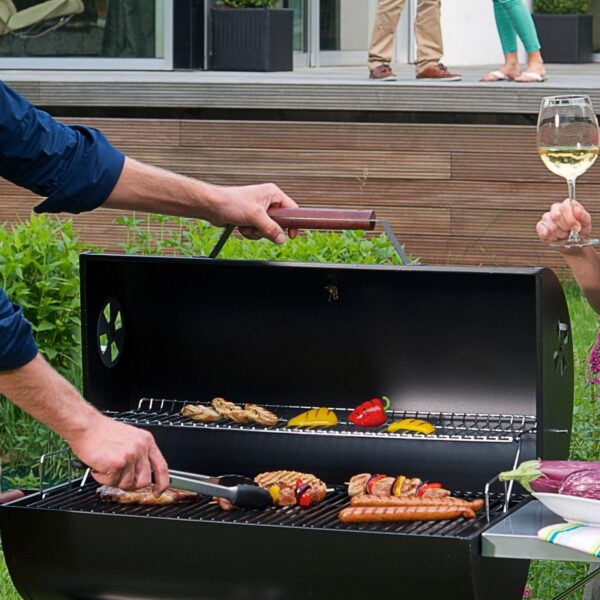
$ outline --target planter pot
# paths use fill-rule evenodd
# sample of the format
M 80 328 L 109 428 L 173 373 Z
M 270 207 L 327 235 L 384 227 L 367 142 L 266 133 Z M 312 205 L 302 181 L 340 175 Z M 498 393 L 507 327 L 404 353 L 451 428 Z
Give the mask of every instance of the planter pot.
M 215 70 L 248 71 L 293 71 L 293 9 L 246 9 L 220 8 L 211 10 L 212 22 L 212 41 L 211 68 Z
M 592 62 L 593 44 L 593 18 L 591 14 L 533 14 L 541 46 L 541 50 L 545 63 L 579 63 Z

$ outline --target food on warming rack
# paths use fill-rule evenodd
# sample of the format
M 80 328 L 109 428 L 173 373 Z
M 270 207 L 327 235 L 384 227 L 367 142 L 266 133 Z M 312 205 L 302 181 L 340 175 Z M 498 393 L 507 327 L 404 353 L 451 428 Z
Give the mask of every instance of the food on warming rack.
M 260 425 L 271 427 L 277 424 L 278 418 L 276 414 L 270 411 L 263 407 L 253 404 L 244 404 L 244 410 L 249 413 L 253 421 Z
M 383 401 L 379 398 L 374 398 L 359 405 L 349 414 L 349 421 L 360 427 L 373 427 L 383 425 L 387 420 L 386 410 L 390 407 L 390 400 L 384 396 Z
M 470 501 L 459 498 L 448 497 L 442 498 L 429 498 L 386 496 L 375 496 L 364 494 L 351 497 L 350 506 L 355 507 L 378 507 L 417 506 L 421 507 L 428 506 L 452 506 L 464 508 L 468 508 L 476 512 L 482 508 L 484 504 L 483 499 L 478 499 Z
M 373 475 L 368 473 L 364 473 L 353 476 L 348 484 L 348 495 L 353 496 L 361 494 L 369 494 L 377 496 L 396 496 L 400 497 L 411 496 L 423 497 L 427 498 L 432 497 L 441 498 L 450 496 L 451 492 L 443 488 L 441 484 L 436 482 L 424 482 L 418 478 L 410 478 L 403 476 L 391 477 L 380 474 Z
M 213 398 L 211 406 L 186 404 L 180 411 L 182 415 L 190 418 L 195 421 L 206 423 L 217 421 L 225 418 L 241 424 L 253 422 L 267 427 L 271 427 L 277 424 L 278 420 L 277 415 L 263 407 L 253 404 L 245 404 L 243 408 L 222 398 Z
M 290 471 L 282 470 L 262 473 L 256 476 L 254 480 L 259 486 L 268 491 L 272 495 L 274 506 L 289 506 L 293 505 L 308 506 L 322 501 L 325 499 L 327 492 L 326 484 L 314 475 L 295 471 Z
M 308 411 L 301 413 L 288 421 L 287 426 L 300 428 L 304 427 L 308 428 L 315 427 L 324 427 L 333 426 L 338 424 L 338 419 L 335 413 L 331 410 L 324 407 L 316 409 L 312 409 Z
M 429 422 L 419 419 L 414 419 L 404 419 L 391 423 L 386 430 L 387 432 L 410 431 L 421 433 L 425 435 L 429 435 L 435 432 L 435 426 Z
M 214 408 L 202 405 L 187 404 L 181 409 L 180 413 L 184 416 L 186 416 L 197 422 L 207 423 L 217 421 L 223 418 Z
M 471 518 L 475 518 L 475 512 L 471 509 L 467 507 L 448 505 L 436 505 L 434 506 L 417 506 L 351 507 L 342 509 L 339 514 L 339 519 L 344 523 L 364 523 L 387 522 L 416 521 L 431 521 L 455 519 L 460 517 Z
M 158 496 L 154 495 L 152 487 L 148 486 L 132 491 L 128 491 L 115 487 L 103 485 L 96 490 L 96 494 L 102 501 L 123 504 L 132 504 L 161 506 L 182 503 L 197 502 L 203 497 L 198 493 L 170 487 Z

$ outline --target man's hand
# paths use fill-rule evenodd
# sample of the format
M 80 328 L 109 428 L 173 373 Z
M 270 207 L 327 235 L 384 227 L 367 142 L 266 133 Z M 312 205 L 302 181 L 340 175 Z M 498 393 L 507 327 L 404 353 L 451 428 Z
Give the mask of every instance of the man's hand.
M 154 490 L 157 494 L 165 490 L 169 484 L 168 467 L 151 434 L 146 431 L 114 421 L 99 414 L 96 422 L 71 443 L 72 450 L 84 463 L 91 467 L 93 476 L 99 483 L 129 490 L 137 489 L 150 485 L 154 479 Z
M 294 208 L 299 206 L 277 186 L 272 183 L 234 187 L 214 187 L 215 200 L 214 204 L 213 215 L 207 217 L 210 222 L 218 226 L 229 224 L 237 225 L 241 233 L 247 238 L 254 239 L 266 238 L 278 244 L 284 243 L 285 235 L 280 226 L 268 216 L 267 211 L 271 208 Z M 295 237 L 296 231 L 291 229 L 290 237 Z
M 127 157 L 119 181 L 102 207 L 109 208 L 150 212 L 160 214 L 205 219 L 218 226 L 230 224 L 239 227 L 243 235 L 252 239 L 264 237 L 276 243 L 284 243 L 285 234 L 279 225 L 268 216 L 267 209 L 276 207 L 293 208 L 298 205 L 278 187 L 272 183 L 231 187 L 213 185 L 139 162 Z M 294 237 L 297 231 L 291 230 L 290 237 Z
M 155 493 L 163 492 L 168 486 L 169 478 L 166 463 L 149 432 L 114 421 L 103 415 L 81 397 L 78 391 L 38 355 L 28 364 L 12 371 L 0 372 L 0 392 L 14 403 L 64 438 L 79 458 L 93 469 L 95 479 L 101 483 L 120 486 L 127 490 L 142 487 L 151 483 L 151 470 L 154 470 Z
M 569 232 L 573 230 L 580 233 L 582 237 L 590 237 L 592 229 L 592 223 L 591 216 L 579 202 L 567 199 L 560 203 L 556 203 L 552 205 L 550 210 L 544 214 L 536 226 L 536 231 L 540 239 L 545 242 L 554 242 L 564 240 L 569 237 Z

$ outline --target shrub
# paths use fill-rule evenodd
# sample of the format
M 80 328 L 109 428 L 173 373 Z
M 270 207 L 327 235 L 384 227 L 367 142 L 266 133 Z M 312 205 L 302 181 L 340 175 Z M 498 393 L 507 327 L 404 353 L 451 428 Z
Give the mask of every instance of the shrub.
M 534 0 L 534 12 L 537 13 L 560 14 L 567 14 L 588 13 L 590 8 L 591 0 Z
M 270 8 L 274 6 L 277 2 L 277 0 L 223 0 L 223 3 L 227 6 L 234 8 Z
M 78 256 L 83 247 L 72 230 L 72 222 L 45 216 L 34 216 L 29 220 L 14 226 L 10 229 L 0 227 L 0 284 L 12 301 L 22 306 L 25 315 L 32 324 L 40 351 L 52 365 L 77 386 L 80 382 L 80 333 Z M 17 472 L 31 464 L 42 454 L 63 446 L 64 442 L 55 434 L 5 399 L 0 397 L 0 460 L 5 464 L 9 463 L 12 471 Z

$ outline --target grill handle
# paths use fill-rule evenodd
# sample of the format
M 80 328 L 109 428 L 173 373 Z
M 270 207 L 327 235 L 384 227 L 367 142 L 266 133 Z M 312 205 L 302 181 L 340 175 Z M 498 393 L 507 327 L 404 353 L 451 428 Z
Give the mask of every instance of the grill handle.
M 361 230 L 372 231 L 376 224 L 376 216 L 374 210 L 360 210 L 313 208 L 273 208 L 268 211 L 269 216 L 274 220 L 284 229 L 342 230 Z

